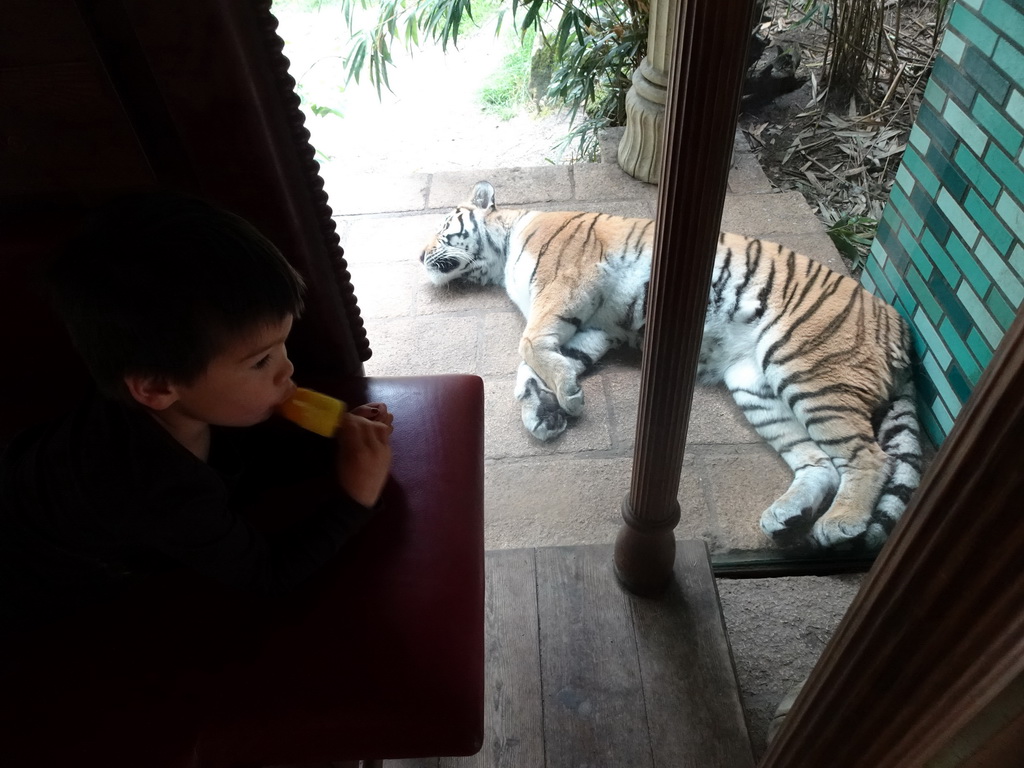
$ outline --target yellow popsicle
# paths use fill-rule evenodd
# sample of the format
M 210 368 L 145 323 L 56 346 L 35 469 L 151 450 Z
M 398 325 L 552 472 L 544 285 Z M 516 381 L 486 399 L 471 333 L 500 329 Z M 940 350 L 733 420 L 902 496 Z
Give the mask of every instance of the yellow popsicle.
M 339 425 L 341 417 L 345 410 L 345 403 L 335 398 L 306 388 L 298 388 L 292 397 L 279 407 L 280 414 L 285 418 L 303 428 L 326 437 L 332 437 Z

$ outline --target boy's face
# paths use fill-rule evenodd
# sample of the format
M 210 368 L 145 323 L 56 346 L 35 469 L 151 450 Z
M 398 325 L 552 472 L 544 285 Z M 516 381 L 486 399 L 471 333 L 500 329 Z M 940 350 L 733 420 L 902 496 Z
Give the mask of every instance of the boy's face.
M 229 343 L 221 353 L 211 361 L 207 370 L 189 385 L 173 384 L 177 398 L 174 407 L 190 419 L 220 426 L 250 426 L 268 419 L 278 406 L 296 390 L 291 378 L 294 368 L 287 356 L 285 343 L 291 329 L 293 319 L 290 315 L 281 321 L 268 323 Z

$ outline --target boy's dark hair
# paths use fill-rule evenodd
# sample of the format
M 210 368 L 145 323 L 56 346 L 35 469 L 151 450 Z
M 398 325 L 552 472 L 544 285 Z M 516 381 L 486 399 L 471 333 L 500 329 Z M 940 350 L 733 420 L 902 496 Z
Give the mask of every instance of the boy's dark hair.
M 260 326 L 301 313 L 304 282 L 274 245 L 243 219 L 201 200 L 169 192 L 152 192 L 123 197 L 103 207 L 87 220 L 82 231 L 50 265 L 48 276 L 56 309 L 69 330 L 74 345 L 85 360 L 100 391 L 111 397 L 128 398 L 124 382 L 125 374 L 154 375 L 175 383 L 189 384 L 199 377 L 227 342 Z

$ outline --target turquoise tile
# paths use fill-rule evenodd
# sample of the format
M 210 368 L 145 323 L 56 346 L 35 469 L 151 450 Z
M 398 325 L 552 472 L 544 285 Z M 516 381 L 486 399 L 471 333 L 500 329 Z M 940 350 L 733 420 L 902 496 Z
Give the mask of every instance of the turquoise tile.
M 1011 232 L 1018 233 L 1024 232 L 1024 212 L 1019 205 L 1008 192 L 1004 190 L 997 200 L 995 209 Z M 997 247 L 1002 247 L 1000 242 L 996 242 Z
M 889 303 L 893 302 L 896 294 L 882 268 L 875 259 L 869 259 L 865 267 L 865 273 L 873 282 L 876 288 L 876 295 Z
M 973 388 L 967 376 L 956 362 L 947 369 L 947 379 L 950 385 L 957 397 L 960 403 L 966 403 L 970 396 Z
M 949 157 L 939 154 L 933 162 L 931 158 L 926 158 L 930 163 L 939 177 L 941 185 L 955 200 L 962 201 L 965 193 L 970 185 L 969 181 L 962 170 L 951 160 L 955 153 L 950 153 Z
M 987 0 L 981 5 L 982 16 L 986 19 L 998 30 L 1002 30 L 1004 34 L 1018 40 L 1020 35 L 1024 30 L 1024 18 L 1019 7 L 1019 3 L 1009 3 L 1004 0 Z
M 1024 81 L 1024 55 L 1011 43 L 1003 37 L 997 43 L 992 55 L 993 63 L 1004 71 L 1011 80 L 1019 83 Z
M 879 293 L 877 288 L 866 267 L 860 274 L 859 279 L 861 286 L 871 294 L 880 298 L 882 298 Z
M 958 32 L 962 33 L 962 37 L 969 41 L 987 56 L 991 56 L 997 42 L 998 36 L 991 26 L 961 5 L 955 5 L 949 19 L 948 25 Z M 944 51 L 949 34 L 943 37 L 942 48 Z M 957 43 L 953 42 L 954 49 Z
M 921 157 L 927 152 L 931 142 L 930 138 L 916 123 L 912 128 L 908 141 L 911 146 L 915 149 Z M 920 110 L 923 113 L 925 109 Z
M 950 286 L 958 285 L 962 273 L 952 260 L 944 247 L 934 237 L 931 232 L 926 231 L 922 237 L 923 251 L 937 268 Z
M 967 7 L 969 7 L 975 10 L 980 10 L 984 0 L 961 0 L 961 4 Z
M 976 155 L 981 156 L 987 146 L 988 138 L 984 131 L 976 124 L 972 117 L 968 116 L 954 101 L 948 100 L 941 115 L 953 132 L 969 145 Z M 919 113 L 919 119 L 924 112 Z
M 900 316 L 909 323 L 913 313 L 907 306 L 905 306 L 901 300 L 897 298 L 892 304 L 892 305 Z
M 954 33 L 954 30 L 951 24 L 947 29 L 940 46 L 940 52 L 950 60 L 954 64 L 958 66 L 961 64 L 966 45 L 962 39 Z M 937 109 L 941 109 L 941 103 L 935 105 Z M 925 95 L 927 99 L 927 90 Z
M 929 209 L 925 216 L 926 227 L 940 244 L 945 242 L 952 230 L 949 220 L 939 206 L 936 204 Z
M 1003 104 L 1010 88 L 1010 81 L 1003 72 L 994 66 L 989 53 L 985 53 L 974 47 L 968 47 L 960 68 L 977 84 L 980 89 L 989 95 L 991 103 Z
M 992 209 L 975 191 L 971 189 L 964 202 L 964 208 L 987 238 L 1001 251 L 1005 252 L 1011 247 L 1014 237 L 1004 224 L 1000 216 L 996 216 Z M 1000 196 L 1006 196 L 1004 191 Z
M 922 358 L 922 363 L 927 373 L 949 413 L 954 417 L 959 412 L 961 405 L 959 399 L 946 378 L 945 366 L 940 366 L 929 350 Z
M 971 384 L 975 384 L 980 376 L 982 368 L 975 359 L 974 355 L 958 334 L 952 324 L 945 320 L 939 324 L 939 331 L 946 343 L 954 358 L 963 370 Z
M 908 245 L 903 237 L 903 233 L 909 231 L 909 235 L 915 236 L 919 235 L 924 226 L 924 222 L 902 190 L 894 185 L 890 192 L 889 205 L 892 205 L 902 218 L 905 226 L 899 230 L 900 241 L 910 253 L 913 249 L 913 245 Z
M 973 253 L 966 250 L 958 239 L 950 238 L 947 247 L 950 251 L 957 265 L 963 274 L 965 279 L 979 295 L 984 295 L 987 291 L 992 282 L 993 277 L 977 257 L 978 245 Z M 983 236 L 979 242 L 987 242 Z
M 952 101 L 947 100 L 947 104 L 942 114 L 936 113 L 927 105 L 923 103 L 919 111 L 916 124 L 930 137 L 930 143 L 927 151 L 922 152 L 922 156 L 932 165 L 931 156 L 937 151 L 949 157 L 955 150 L 957 143 L 962 140 L 957 132 L 944 115 L 953 112 L 964 115 L 963 111 Z M 960 121 L 968 130 L 977 131 L 972 121 L 965 117 Z
M 935 205 L 934 196 L 928 194 L 924 187 L 919 184 L 916 185 L 913 193 L 910 198 L 910 202 L 919 216 L 925 217 L 931 212 Z
M 1000 180 L 1003 186 L 1009 189 L 1017 198 L 1024 198 L 1024 169 L 1015 161 L 997 146 L 991 145 L 984 157 L 984 162 Z
M 956 152 L 954 160 L 963 170 L 974 186 L 982 195 L 989 204 L 994 203 L 1001 188 L 1001 184 L 975 156 L 966 145 L 961 145 Z M 989 154 L 994 150 L 1003 154 L 997 147 L 991 147 Z
M 903 279 L 891 280 L 891 281 L 896 290 L 897 299 L 902 301 L 905 306 L 909 308 L 916 307 L 918 303 L 909 286 Z
M 941 400 L 937 398 L 934 402 L 932 408 L 932 412 L 938 423 L 939 428 L 944 436 L 948 435 L 952 431 L 954 424 L 954 417 L 944 408 Z
M 926 315 L 920 307 L 914 314 L 912 321 L 924 343 L 924 347 L 932 354 L 939 367 L 944 370 L 953 359 L 952 355 L 944 341 Z
M 952 227 L 971 248 L 979 235 L 979 229 L 960 205 L 951 196 L 946 190 L 942 189 L 937 196 L 937 205 L 950 223 Z
M 982 237 L 975 250 L 975 254 L 979 263 L 988 273 L 1004 295 L 1016 309 L 1024 299 L 1024 287 L 1002 254 L 988 242 L 986 238 Z M 980 286 L 972 281 L 979 295 L 983 295 L 984 291 Z
M 916 180 L 928 193 L 932 197 L 934 197 L 940 186 L 939 180 L 933 172 L 931 168 L 926 165 L 921 156 L 914 147 L 908 147 L 903 156 L 903 167 L 907 168 Z M 969 155 L 969 150 L 965 149 Z
M 965 75 L 965 67 L 943 55 L 938 57 L 934 63 L 931 81 L 939 85 L 964 109 L 969 113 L 972 109 L 973 104 L 979 89 L 979 85 Z M 944 105 L 940 105 L 936 112 L 944 111 Z
M 901 165 L 895 177 L 896 184 L 890 194 L 890 199 L 893 192 L 901 191 L 905 197 L 909 197 L 913 190 L 915 185 L 915 179 L 906 165 Z
M 1024 136 L 983 94 L 977 94 L 972 112 L 975 119 L 987 132 L 991 137 L 1011 154 L 1015 156 L 1024 144 Z
M 921 402 L 919 409 L 919 414 L 921 426 L 932 443 L 937 446 L 941 445 L 949 430 L 941 426 L 933 412 L 931 404 Z
M 993 347 L 985 341 L 976 328 L 970 331 L 967 339 L 967 343 L 977 361 L 983 368 L 987 367 L 993 355 Z
M 915 267 L 911 264 L 905 274 L 905 278 L 916 300 L 917 305 L 923 309 L 931 322 L 936 325 L 944 315 L 943 309 L 935 299 L 927 283 Z
M 1012 251 L 1009 257 L 1008 263 L 1015 272 L 1018 277 L 1024 278 L 1024 248 L 1019 241 L 1013 247 Z
M 932 294 L 945 311 L 947 317 L 961 335 L 965 335 L 974 324 L 973 320 L 963 306 L 962 302 L 950 286 L 939 273 L 934 273 L 928 281 Z
M 1016 314 L 1015 308 L 1011 307 L 1007 301 L 994 286 L 986 298 L 986 303 L 995 318 L 1006 331 L 1012 323 Z
M 1014 88 L 1006 102 L 1005 111 L 1007 116 L 1015 122 L 1019 127 L 1024 128 L 1024 97 L 1018 89 Z
M 993 348 L 997 346 L 1003 337 L 1003 330 L 993 317 L 969 284 L 963 281 L 956 290 L 956 294 L 971 317 L 979 331 Z
M 935 269 L 935 265 L 931 259 L 929 254 L 921 242 L 915 250 L 911 252 L 911 262 L 925 280 L 930 278 Z
M 935 111 L 941 113 L 946 97 L 946 93 L 934 79 L 929 79 L 923 95 L 926 103 L 930 104 Z M 958 39 L 960 46 L 959 54 L 963 52 L 963 43 Z M 951 34 L 947 34 L 946 39 L 957 36 Z M 954 59 L 958 62 L 960 60 Z

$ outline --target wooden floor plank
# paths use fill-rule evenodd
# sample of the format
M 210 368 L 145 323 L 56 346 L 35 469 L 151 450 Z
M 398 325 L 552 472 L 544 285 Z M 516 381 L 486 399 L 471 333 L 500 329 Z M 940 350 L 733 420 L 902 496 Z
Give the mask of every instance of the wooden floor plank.
M 675 577 L 669 591 L 659 599 L 632 599 L 632 603 L 647 712 L 649 718 L 655 768 L 752 768 L 754 763 L 715 583 L 703 541 L 679 541 L 677 547 Z
M 489 551 L 486 556 L 485 653 L 485 728 L 484 745 L 476 756 L 465 758 L 441 759 L 440 768 L 544 768 L 544 738 L 542 722 L 541 673 L 538 637 L 537 592 L 535 549 Z
M 538 614 L 540 622 L 540 640 L 547 768 L 609 767 L 642 768 L 653 766 L 629 601 L 613 575 L 611 546 L 546 548 L 537 551 Z

